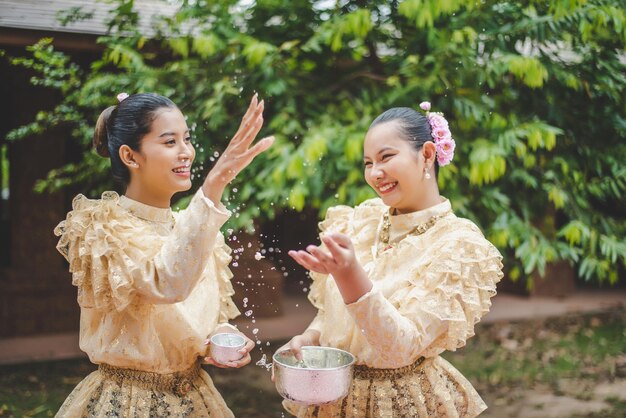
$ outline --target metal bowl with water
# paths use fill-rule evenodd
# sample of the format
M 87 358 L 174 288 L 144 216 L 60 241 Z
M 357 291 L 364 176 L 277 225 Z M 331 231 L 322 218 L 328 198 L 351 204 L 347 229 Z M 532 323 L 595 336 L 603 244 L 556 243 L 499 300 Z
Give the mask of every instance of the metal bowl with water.
M 241 335 L 233 333 L 220 333 L 213 335 L 210 339 L 210 355 L 217 363 L 224 364 L 233 361 L 239 360 L 244 356 L 238 351 L 245 347 L 245 340 Z
M 280 395 L 287 400 L 307 405 L 319 405 L 337 401 L 347 396 L 352 382 L 353 368 L 355 357 L 349 352 L 331 347 L 303 346 L 302 351 L 302 361 L 297 360 L 292 350 L 285 350 L 275 353 L 273 357 L 273 369 L 276 387 Z

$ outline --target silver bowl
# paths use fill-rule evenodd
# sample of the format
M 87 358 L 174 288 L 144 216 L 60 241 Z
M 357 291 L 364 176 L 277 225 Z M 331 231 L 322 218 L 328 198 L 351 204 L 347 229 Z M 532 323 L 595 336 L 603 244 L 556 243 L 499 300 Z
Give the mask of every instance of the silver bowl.
M 277 391 L 285 399 L 304 405 L 319 405 L 337 401 L 347 396 L 352 382 L 353 368 L 355 357 L 350 353 L 336 348 L 312 346 L 303 346 L 302 351 L 302 361 L 296 360 L 293 350 L 285 350 L 275 353 L 273 357 L 273 369 Z
M 220 333 L 213 335 L 210 339 L 210 355 L 217 363 L 224 364 L 233 361 L 239 360 L 244 356 L 238 351 L 245 347 L 245 340 L 241 335 L 233 333 Z

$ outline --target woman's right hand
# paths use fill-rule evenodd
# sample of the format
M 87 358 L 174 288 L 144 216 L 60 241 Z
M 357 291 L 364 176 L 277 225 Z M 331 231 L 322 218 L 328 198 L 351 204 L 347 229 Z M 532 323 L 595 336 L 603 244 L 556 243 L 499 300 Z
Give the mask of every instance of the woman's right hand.
M 295 336 L 287 343 L 278 349 L 277 351 L 289 350 L 293 351 L 295 356 L 299 361 L 302 360 L 301 347 L 306 346 L 319 346 L 320 332 L 316 330 L 310 329 L 311 330 L 306 330 L 303 334 Z
M 263 124 L 263 118 L 264 100 L 258 101 L 258 95 L 254 94 L 248 108 L 242 120 L 238 130 L 229 143 L 227 147 L 207 176 L 202 187 L 205 196 L 209 198 L 217 205 L 221 199 L 222 194 L 227 184 L 231 182 L 245 167 L 249 165 L 256 156 L 270 147 L 274 141 L 274 136 L 264 138 L 251 147 L 251 145 L 254 140 L 261 129 Z
M 278 349 L 277 352 L 288 350 L 292 350 L 297 360 L 302 361 L 302 355 L 301 348 L 304 346 L 320 346 L 320 332 L 316 330 L 310 329 L 311 330 L 306 330 L 303 334 L 295 336 L 287 343 Z M 273 369 L 271 379 L 273 382 L 274 380 Z

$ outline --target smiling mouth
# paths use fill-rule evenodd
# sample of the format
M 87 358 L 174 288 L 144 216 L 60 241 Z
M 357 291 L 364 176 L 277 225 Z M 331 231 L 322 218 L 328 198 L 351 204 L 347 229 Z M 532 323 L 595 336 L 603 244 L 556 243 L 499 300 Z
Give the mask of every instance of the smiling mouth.
M 186 165 L 174 168 L 174 169 L 171 170 L 176 174 L 186 175 L 190 174 L 191 165 L 192 164 L 188 163 Z
M 385 194 L 390 192 L 395 189 L 396 185 L 397 187 L 398 182 L 389 182 L 391 183 L 387 183 L 377 186 L 377 190 L 382 194 Z

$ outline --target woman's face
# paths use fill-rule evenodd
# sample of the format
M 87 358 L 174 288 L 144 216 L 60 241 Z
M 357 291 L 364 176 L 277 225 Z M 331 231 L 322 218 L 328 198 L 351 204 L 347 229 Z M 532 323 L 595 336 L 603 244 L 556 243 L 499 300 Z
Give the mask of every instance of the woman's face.
M 411 143 L 401 137 L 397 122 L 393 121 L 379 124 L 369 130 L 364 141 L 364 173 L 366 181 L 376 192 L 387 206 L 395 209 L 399 213 L 407 213 L 419 210 L 425 191 L 423 176 L 425 164 L 425 159 L 420 152 L 416 150 Z
M 157 199 L 167 198 L 168 202 L 174 193 L 191 189 L 191 166 L 195 156 L 195 150 L 192 144 L 185 118 L 178 108 L 163 108 L 157 112 L 149 133 L 142 138 L 139 152 L 133 153 L 136 165 L 131 167 L 131 182 L 138 182 L 139 190 Z

